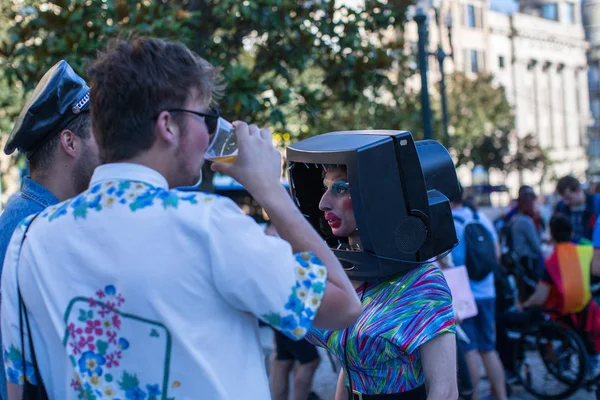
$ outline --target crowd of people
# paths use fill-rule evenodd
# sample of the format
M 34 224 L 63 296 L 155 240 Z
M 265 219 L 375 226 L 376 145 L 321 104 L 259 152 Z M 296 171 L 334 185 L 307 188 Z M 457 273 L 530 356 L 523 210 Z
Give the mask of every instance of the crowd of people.
M 481 369 L 476 355 L 480 356 L 492 390 L 493 398 L 506 399 L 511 383 L 516 382 L 516 352 L 506 333 L 511 321 L 524 320 L 518 316 L 535 307 L 553 311 L 556 319 L 569 318 L 571 326 L 577 326 L 586 342 L 591 366 L 600 347 L 600 323 L 597 303 L 591 294 L 591 284 L 600 272 L 600 224 L 596 224 L 600 211 L 600 195 L 585 192 L 579 181 L 570 175 L 558 180 L 556 191 L 559 199 L 549 218 L 542 213 L 535 190 L 530 186 L 522 186 L 512 207 L 493 222 L 473 204 L 460 198 L 454 199 L 452 203 L 456 231 L 461 242 L 442 266 L 466 266 L 478 312 L 476 316 L 458 322 L 468 341 L 458 340 L 458 359 L 465 357 L 466 363 L 459 365 L 461 397 L 465 399 L 479 399 L 478 386 Z M 489 240 L 492 251 L 477 252 L 469 241 L 467 227 L 474 224 L 487 232 L 487 236 L 480 233 L 478 247 L 485 248 L 485 242 Z M 482 262 L 490 268 L 485 276 L 476 275 L 477 264 Z M 485 259 L 486 255 L 493 254 L 493 259 Z M 546 254 L 545 247 L 551 248 L 550 254 Z

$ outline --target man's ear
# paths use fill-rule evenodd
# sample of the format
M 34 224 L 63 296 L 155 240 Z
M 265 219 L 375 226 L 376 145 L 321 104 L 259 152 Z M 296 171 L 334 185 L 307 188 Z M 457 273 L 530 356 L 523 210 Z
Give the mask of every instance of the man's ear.
M 159 115 L 156 121 L 155 126 L 155 134 L 157 139 L 165 143 L 170 146 L 178 140 L 179 131 L 179 127 L 174 120 L 171 114 L 167 111 L 162 111 Z
M 76 158 L 81 150 L 81 139 L 75 135 L 72 131 L 66 129 L 60 132 L 60 145 L 64 152 L 72 158 Z

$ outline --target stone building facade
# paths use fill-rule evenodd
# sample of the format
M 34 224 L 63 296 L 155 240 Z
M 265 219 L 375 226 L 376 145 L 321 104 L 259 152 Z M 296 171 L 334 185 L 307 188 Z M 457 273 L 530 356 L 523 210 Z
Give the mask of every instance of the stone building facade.
M 449 74 L 456 70 L 462 71 L 471 77 L 483 72 L 493 74 L 497 82 L 505 87 L 509 102 L 513 105 L 516 118 L 516 136 L 523 137 L 529 134 L 535 135 L 540 145 L 547 150 L 554 163 L 549 171 L 526 171 L 520 175 L 515 173 L 507 177 L 497 173 L 485 178 L 493 185 L 507 184 L 511 195 L 515 194 L 520 184 L 531 184 L 543 193 L 551 193 L 554 189 L 554 178 L 569 174 L 585 179 L 588 168 L 587 154 L 589 130 L 593 122 L 590 112 L 587 53 L 590 46 L 586 40 L 582 18 L 581 2 L 574 0 L 521 0 L 519 12 L 508 15 L 490 10 L 489 0 L 444 0 L 440 6 L 441 21 L 445 21 L 448 15 L 453 15 L 451 28 L 442 22 L 438 27 L 431 11 L 429 40 L 431 52 L 437 47 L 440 36 L 446 53 L 453 49 L 454 58 L 446 62 L 445 73 Z M 459 172 L 460 179 L 468 187 L 473 180 L 473 171 L 462 168 Z M 440 75 L 432 57 L 431 63 L 430 84 L 437 84 Z M 417 41 L 416 27 L 412 26 L 407 33 L 410 41 Z M 492 196 L 493 203 L 506 202 L 507 194 Z M 452 48 L 448 41 L 448 29 L 452 30 Z

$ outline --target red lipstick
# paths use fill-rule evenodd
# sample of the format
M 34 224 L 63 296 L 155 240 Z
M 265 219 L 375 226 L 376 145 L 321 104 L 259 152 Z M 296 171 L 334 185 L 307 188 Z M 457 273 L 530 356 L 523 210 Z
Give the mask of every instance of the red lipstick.
M 335 214 L 330 212 L 326 212 L 324 216 L 328 223 L 331 228 L 336 229 L 340 227 L 342 223 L 341 219 Z

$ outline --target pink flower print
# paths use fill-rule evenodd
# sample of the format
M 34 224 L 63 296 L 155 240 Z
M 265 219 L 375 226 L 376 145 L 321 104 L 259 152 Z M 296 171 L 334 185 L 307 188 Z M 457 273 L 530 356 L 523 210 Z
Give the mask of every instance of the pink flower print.
M 114 311 L 116 307 L 116 303 L 109 301 L 108 302 L 107 300 L 106 305 L 111 311 Z
M 116 353 L 112 353 L 107 355 L 107 367 L 110 368 L 114 367 L 118 367 L 120 363 L 119 363 L 118 359 L 122 358 L 120 357 L 118 357 Z
M 102 324 L 100 320 L 90 320 L 86 321 L 87 326 L 84 331 L 88 334 L 92 334 L 93 333 L 98 336 L 102 335 L 103 333 L 103 329 L 101 328 Z
M 104 306 L 102 306 L 100 311 L 98 312 L 100 316 L 100 317 L 104 318 L 105 317 L 112 312 L 112 310 Z
M 119 306 L 121 306 L 125 301 L 125 299 L 120 295 L 122 294 L 118 294 L 116 297 L 118 305 Z
M 105 296 L 105 294 L 103 290 L 99 290 L 96 292 L 96 296 L 100 299 L 103 299 Z
M 113 325 L 116 329 L 120 329 L 121 323 L 121 321 L 118 315 L 114 314 L 116 315 L 113 315 L 112 320 Z
M 70 384 L 70 385 L 75 391 L 79 391 L 81 388 L 80 382 L 74 379 L 73 378 Z
M 97 304 L 96 300 L 90 297 L 89 299 L 88 297 L 88 302 L 90 307 L 93 308 L 97 305 Z
M 78 327 L 76 328 L 73 322 L 67 327 L 68 331 L 72 338 L 75 338 L 77 334 L 78 335 L 80 335 L 84 332 L 83 331 L 82 329 Z
M 82 336 L 78 344 L 80 348 L 83 348 L 87 346 L 90 351 L 94 351 L 95 349 L 94 340 L 93 336 L 88 336 L 86 340 L 86 338 Z
M 117 333 L 115 332 L 107 331 L 108 342 L 116 345 L 117 343 L 116 336 L 117 338 Z
M 81 353 L 82 347 L 80 344 L 83 339 L 84 338 L 81 338 L 79 343 L 77 342 L 71 342 L 69 343 L 73 350 L 72 351 L 74 355 L 82 354 Z

